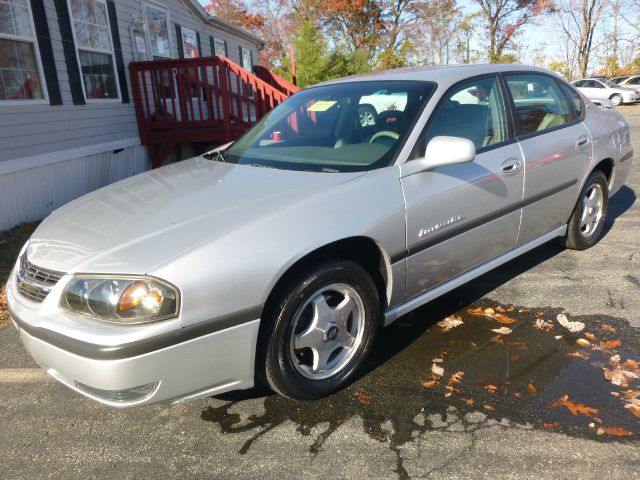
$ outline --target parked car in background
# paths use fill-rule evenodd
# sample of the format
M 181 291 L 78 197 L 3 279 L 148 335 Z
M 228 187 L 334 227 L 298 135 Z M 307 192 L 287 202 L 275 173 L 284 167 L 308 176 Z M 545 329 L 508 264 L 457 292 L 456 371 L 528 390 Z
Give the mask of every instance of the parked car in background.
M 572 82 L 573 86 L 577 88 L 591 100 L 608 99 L 616 106 L 625 103 L 634 103 L 640 101 L 640 92 L 632 88 L 627 88 L 619 86 L 609 80 L 589 78 L 591 79 L 583 79 Z
M 615 77 L 610 79 L 610 81 L 618 85 L 619 85 L 625 80 L 631 77 L 630 75 L 624 75 L 626 76 L 621 76 Z
M 6 291 L 8 310 L 28 352 L 49 374 L 76 391 L 108 405 L 121 407 L 215 395 L 261 383 L 294 399 L 315 399 L 339 390 L 355 378 L 379 330 L 418 307 L 554 238 L 571 249 L 583 250 L 595 245 L 603 233 L 609 196 L 619 191 L 628 175 L 633 155 L 628 124 L 616 109 L 599 109 L 556 75 L 542 68 L 511 65 L 464 65 L 400 70 L 339 79 L 298 92 L 274 109 L 236 142 L 200 156 L 135 176 L 77 199 L 45 218 L 23 248 L 9 278 Z M 362 100 L 381 109 L 374 124 L 361 125 L 359 110 Z
M 640 89 L 640 75 L 636 75 L 634 76 L 630 76 L 620 82 L 619 85 L 628 88 Z

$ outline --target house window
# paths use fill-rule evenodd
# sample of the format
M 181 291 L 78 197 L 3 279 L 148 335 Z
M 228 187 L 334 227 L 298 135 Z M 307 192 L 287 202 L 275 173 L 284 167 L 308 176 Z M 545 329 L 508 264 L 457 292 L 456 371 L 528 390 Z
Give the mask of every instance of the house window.
M 250 72 L 252 71 L 252 64 L 251 53 L 249 49 L 242 47 L 241 50 L 241 66 L 246 70 Z
M 222 39 L 214 38 L 214 50 L 213 55 L 218 56 L 227 56 L 226 46 L 226 42 Z
M 37 46 L 31 14 L 28 0 L 0 0 L 0 101 L 15 100 L 40 100 L 44 99 Z
M 198 45 L 197 36 L 195 31 L 188 28 L 182 27 L 181 31 L 182 33 L 182 41 L 184 54 L 184 58 L 196 58 L 199 56 L 198 51 Z
M 114 58 L 107 11 L 106 2 L 102 0 L 69 0 L 79 62 L 83 79 L 85 95 L 86 99 L 118 99 L 117 80 L 114 65 Z
M 169 23 L 168 12 L 161 8 L 149 4 L 145 4 L 145 9 L 146 25 L 148 34 L 149 48 L 151 53 L 155 59 L 160 59 L 171 58 L 170 40 L 169 33 Z

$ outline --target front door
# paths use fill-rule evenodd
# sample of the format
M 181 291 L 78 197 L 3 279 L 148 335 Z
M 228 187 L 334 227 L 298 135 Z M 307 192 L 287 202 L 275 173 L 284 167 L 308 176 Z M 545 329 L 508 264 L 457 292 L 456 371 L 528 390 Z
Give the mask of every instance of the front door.
M 426 127 L 411 157 L 417 158 L 423 155 L 426 145 L 433 137 L 442 135 L 468 138 L 475 144 L 477 154 L 474 162 L 440 167 L 401 178 L 407 210 L 407 298 L 411 298 L 515 247 L 518 231 L 522 202 L 524 173 L 523 160 L 519 146 L 508 134 L 505 109 L 505 97 L 496 76 L 485 76 L 459 84 L 444 95 Z

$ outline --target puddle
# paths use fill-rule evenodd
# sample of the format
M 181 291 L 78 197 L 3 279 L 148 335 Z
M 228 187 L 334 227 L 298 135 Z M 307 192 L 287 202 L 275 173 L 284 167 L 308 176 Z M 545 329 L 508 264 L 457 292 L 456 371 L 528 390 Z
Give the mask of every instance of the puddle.
M 640 382 L 637 362 L 640 343 L 638 332 L 622 319 L 598 315 L 574 317 L 567 313 L 568 321 L 585 323 L 584 330 L 573 333 L 558 323 L 557 317 L 563 310 L 502 305 L 482 300 L 451 314 L 451 306 L 432 304 L 404 317 L 381 333 L 359 380 L 344 390 L 319 401 L 297 402 L 272 394 L 264 394 L 264 412 L 243 419 L 234 411 L 247 393 L 239 392 L 218 398 L 230 400 L 220 407 L 209 407 L 202 412 L 201 419 L 219 424 L 224 434 L 257 431 L 239 451 L 245 454 L 263 434 L 287 421 L 293 422 L 302 435 L 316 435 L 309 452 L 317 453 L 326 439 L 347 420 L 355 416 L 362 418 L 365 431 L 371 438 L 388 443 L 399 459 L 396 471 L 401 478 L 406 477 L 398 447 L 429 430 L 457 429 L 471 432 L 488 425 L 520 426 L 602 441 L 634 442 L 640 435 Z M 436 323 L 446 317 L 464 322 L 446 331 Z M 491 330 L 508 327 L 512 333 L 502 335 Z M 434 364 L 444 370 L 440 376 L 431 373 Z M 493 317 L 484 315 L 487 308 L 493 308 Z M 605 367 L 611 379 L 605 378 Z

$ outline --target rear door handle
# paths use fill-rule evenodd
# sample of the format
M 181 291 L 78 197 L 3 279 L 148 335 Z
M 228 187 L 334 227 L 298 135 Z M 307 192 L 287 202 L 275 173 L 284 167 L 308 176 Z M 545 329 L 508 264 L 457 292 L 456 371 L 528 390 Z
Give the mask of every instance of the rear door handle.
M 577 146 L 583 146 L 587 144 L 589 140 L 589 138 L 585 135 L 581 135 L 583 136 L 579 136 L 576 143 L 577 143 Z
M 519 159 L 514 157 L 506 160 L 501 164 L 501 169 L 504 174 L 512 174 L 516 173 L 520 170 L 522 165 Z

